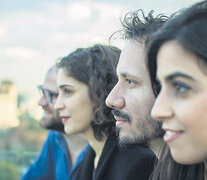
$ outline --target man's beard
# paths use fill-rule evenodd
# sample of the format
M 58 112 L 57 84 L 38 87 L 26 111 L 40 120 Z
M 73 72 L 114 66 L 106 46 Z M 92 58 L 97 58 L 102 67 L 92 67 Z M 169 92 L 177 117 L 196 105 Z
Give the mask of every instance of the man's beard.
M 53 118 L 49 120 L 49 123 L 43 125 L 42 126 L 40 122 L 40 124 L 42 127 L 46 129 L 58 131 L 62 133 L 65 133 L 64 128 L 64 127 L 63 123 L 62 123 L 60 118 L 58 116 L 57 118 L 53 117 Z M 44 121 L 44 119 L 41 120 Z
M 61 123 L 56 122 L 54 123 L 53 123 L 47 127 L 47 129 L 54 130 L 61 132 L 61 133 L 65 133 L 64 129 L 64 125 L 60 122 Z
M 116 134 L 117 134 L 119 138 L 118 142 L 119 140 L 119 147 L 123 149 L 124 147 L 125 149 L 129 146 L 133 144 L 138 144 L 147 146 L 149 141 L 149 137 L 144 135 L 143 133 L 137 133 L 138 130 L 130 131 L 130 135 L 128 135 L 122 136 L 120 130 L 121 132 L 121 128 L 120 127 L 116 127 Z
M 112 114 L 116 116 L 120 117 L 126 120 L 129 125 L 129 131 L 127 135 L 126 133 L 126 131 L 122 137 L 122 127 L 116 127 L 116 133 L 119 137 L 119 146 L 123 148 L 124 147 L 126 147 L 131 144 L 139 144 L 148 145 L 150 141 L 151 140 L 155 138 L 159 138 L 163 135 L 163 131 L 161 128 L 161 123 L 156 122 L 156 121 L 151 118 L 150 114 L 147 115 L 144 119 L 140 119 L 140 118 L 135 120 L 131 120 L 129 116 L 125 113 L 124 113 L 119 110 L 112 110 Z

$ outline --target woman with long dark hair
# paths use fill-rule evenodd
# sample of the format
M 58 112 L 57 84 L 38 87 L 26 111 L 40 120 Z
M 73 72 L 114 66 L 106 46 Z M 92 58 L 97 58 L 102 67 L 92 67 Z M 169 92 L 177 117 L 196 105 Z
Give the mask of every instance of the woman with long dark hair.
M 202 180 L 207 179 L 207 93 L 207 1 L 202 1 L 180 12 L 173 18 L 157 33 L 156 33 L 148 51 L 148 64 L 150 71 L 151 80 L 157 80 L 157 86 L 154 86 L 154 91 L 158 93 L 158 96 L 153 107 L 151 114 L 154 119 L 162 122 L 162 127 L 165 132 L 163 139 L 166 143 L 158 163 L 152 177 L 153 180 Z

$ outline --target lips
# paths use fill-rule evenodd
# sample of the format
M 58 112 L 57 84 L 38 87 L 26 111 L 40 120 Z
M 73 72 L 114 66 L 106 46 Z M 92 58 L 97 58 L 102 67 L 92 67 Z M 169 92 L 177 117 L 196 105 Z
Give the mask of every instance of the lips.
M 63 124 L 67 121 L 68 121 L 70 117 L 68 116 L 60 116 Z
M 185 131 L 178 131 L 174 130 L 164 129 L 165 130 L 165 134 L 163 138 L 165 142 L 169 142 L 168 143 L 173 141 L 180 137 L 184 132 Z
M 118 116 L 114 116 L 114 117 L 116 121 L 116 126 L 121 126 L 121 125 L 126 123 L 128 121 Z

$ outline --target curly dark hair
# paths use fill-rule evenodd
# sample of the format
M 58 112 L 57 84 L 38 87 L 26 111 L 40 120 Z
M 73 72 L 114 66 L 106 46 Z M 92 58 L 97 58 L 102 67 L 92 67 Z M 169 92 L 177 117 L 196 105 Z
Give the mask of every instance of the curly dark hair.
M 120 31 L 122 35 L 122 38 L 127 39 L 131 39 L 144 40 L 140 42 L 144 42 L 146 46 L 147 45 L 151 38 L 152 33 L 153 33 L 159 29 L 169 18 L 166 15 L 160 14 L 154 17 L 153 15 L 154 11 L 152 10 L 149 12 L 147 16 L 146 17 L 142 9 L 139 9 L 139 10 L 127 13 L 121 21 L 121 22 L 123 29 Z
M 111 35 L 110 40 L 111 40 L 114 35 L 118 33 L 121 37 L 121 38 L 125 40 L 134 39 L 141 43 L 145 43 L 144 44 L 147 49 L 152 38 L 153 33 L 154 33 L 164 25 L 173 15 L 169 17 L 163 14 L 160 14 L 156 16 L 153 15 L 154 11 L 152 9 L 146 16 L 142 9 L 138 9 L 140 10 L 133 11 L 126 14 L 123 18 L 121 16 L 120 21 L 122 25 L 122 29 L 116 32 Z M 154 94 L 157 95 L 156 90 L 158 87 L 155 86 L 159 86 L 156 81 L 152 79 L 151 83 L 153 88 Z M 148 65 L 147 68 L 151 68 Z M 147 63 L 147 57 L 146 60 L 146 65 Z
M 115 121 L 112 114 L 110 109 L 105 104 L 105 100 L 108 95 L 114 86 L 117 82 L 116 69 L 118 62 L 120 54 L 120 50 L 117 48 L 112 46 L 100 45 L 98 44 L 88 48 L 80 48 L 73 52 L 67 56 L 62 58 L 57 64 L 57 68 L 63 68 L 66 74 L 84 83 L 88 86 L 89 91 L 89 95 L 91 99 L 94 104 L 93 113 L 94 111 L 94 118 L 91 123 L 93 130 L 94 135 L 97 140 L 101 140 L 103 137 L 115 132 Z

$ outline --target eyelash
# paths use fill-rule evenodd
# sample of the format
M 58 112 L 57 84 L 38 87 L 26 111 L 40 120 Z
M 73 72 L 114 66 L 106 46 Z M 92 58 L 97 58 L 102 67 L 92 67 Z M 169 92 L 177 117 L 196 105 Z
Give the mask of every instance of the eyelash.
M 126 79 L 127 82 L 129 86 L 133 86 L 137 83 L 135 81 L 130 79 Z M 131 85 L 131 83 L 132 83 L 132 84 Z
M 64 94 L 68 95 L 72 93 L 72 90 L 68 89 L 65 89 L 63 90 Z
M 188 92 L 188 91 L 192 89 L 191 87 L 186 84 L 182 82 L 180 82 L 176 81 L 178 82 L 173 82 L 173 87 L 175 88 L 176 92 L 176 93 L 180 94 L 184 94 Z

